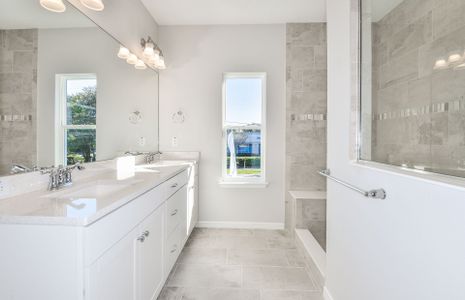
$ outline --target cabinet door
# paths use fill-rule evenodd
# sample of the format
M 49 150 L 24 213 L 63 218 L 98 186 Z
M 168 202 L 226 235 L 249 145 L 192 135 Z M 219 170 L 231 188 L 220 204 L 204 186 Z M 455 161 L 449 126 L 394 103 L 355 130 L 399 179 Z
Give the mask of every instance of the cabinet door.
M 164 207 L 161 206 L 142 222 L 139 227 L 141 239 L 137 242 L 137 257 L 136 255 L 137 275 L 136 280 L 138 288 L 138 300 L 155 300 L 162 289 L 164 276 L 163 270 L 164 228 Z
M 96 261 L 87 269 L 87 284 L 86 299 L 93 300 L 101 300 L 105 299 L 118 300 L 134 300 L 136 292 L 135 285 L 135 276 L 136 268 L 135 263 L 136 245 L 136 241 L 138 234 L 138 230 L 133 230 Z

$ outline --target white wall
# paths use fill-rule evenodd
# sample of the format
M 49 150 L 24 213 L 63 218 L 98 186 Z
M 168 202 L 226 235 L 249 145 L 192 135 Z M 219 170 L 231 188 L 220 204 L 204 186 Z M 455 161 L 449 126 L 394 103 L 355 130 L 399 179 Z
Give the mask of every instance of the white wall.
M 419 178 L 370 167 L 364 167 L 350 162 L 350 134 L 351 117 L 350 96 L 352 91 L 350 84 L 351 59 L 350 54 L 350 0 L 328 0 L 328 133 L 328 165 L 335 176 L 366 189 L 382 187 L 386 189 L 389 197 L 384 201 L 367 199 L 333 182 L 328 182 L 328 217 L 327 272 L 326 285 L 335 300 L 410 300 L 465 299 L 465 216 L 465 189 L 427 181 Z
M 54 159 L 54 139 L 55 75 L 73 73 L 97 73 L 97 160 L 114 158 L 118 152 L 129 150 L 156 150 L 158 146 L 158 75 L 152 70 L 138 70 L 116 56 L 119 45 L 98 28 L 81 28 L 79 29 L 49 29 L 39 30 L 38 47 L 38 103 L 37 107 L 38 121 L 38 164 L 42 166 L 53 165 Z M 130 113 L 137 110 L 143 114 L 142 123 L 135 125 L 130 123 L 128 119 Z M 146 137 L 146 146 L 138 146 L 139 137 Z
M 159 39 L 165 50 L 168 68 L 160 74 L 160 111 L 163 112 L 160 117 L 160 146 L 162 150 L 184 150 L 201 151 L 200 184 L 200 222 L 239 222 L 284 223 L 284 181 L 285 115 L 285 25 L 258 25 L 256 26 L 174 26 L 160 27 Z M 221 89 L 223 72 L 267 72 L 267 156 L 266 161 L 268 188 L 262 189 L 224 189 L 217 184 L 221 174 L 221 143 L 222 139 L 221 124 Z M 188 119 L 182 124 L 173 124 L 171 117 L 179 108 L 184 109 Z M 175 135 L 178 139 L 179 147 L 172 147 L 170 139 Z

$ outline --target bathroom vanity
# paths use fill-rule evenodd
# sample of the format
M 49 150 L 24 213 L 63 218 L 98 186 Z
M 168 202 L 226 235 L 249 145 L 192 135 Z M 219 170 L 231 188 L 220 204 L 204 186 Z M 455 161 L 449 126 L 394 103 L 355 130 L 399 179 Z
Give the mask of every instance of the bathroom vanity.
M 136 166 L 134 176 L 126 179 L 117 180 L 117 169 L 109 167 L 83 171 L 96 174 L 77 179 L 73 186 L 57 191 L 40 190 L 0 200 L 0 235 L 2 242 L 0 249 L 0 299 L 103 300 L 156 299 L 198 218 L 198 191 L 197 161 L 161 161 L 153 164 Z

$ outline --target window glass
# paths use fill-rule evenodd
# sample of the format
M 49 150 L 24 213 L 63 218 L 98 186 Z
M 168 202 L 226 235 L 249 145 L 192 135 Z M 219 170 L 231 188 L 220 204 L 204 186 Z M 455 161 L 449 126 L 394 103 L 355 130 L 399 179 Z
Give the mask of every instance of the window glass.
M 66 81 L 67 115 L 67 125 L 96 125 L 96 79 L 70 79 Z
M 77 163 L 94 162 L 96 161 L 96 129 L 67 129 L 66 134 L 67 164 L 70 165 Z
M 230 176 L 247 176 L 256 177 L 261 175 L 261 130 L 257 129 L 253 130 L 229 129 L 227 131 L 228 140 L 227 151 L 227 174 Z M 231 161 L 235 167 L 231 168 Z
M 252 123 L 261 124 L 262 96 L 262 78 L 228 78 L 226 81 L 226 115 L 225 119 L 226 123 L 235 124 L 248 124 Z

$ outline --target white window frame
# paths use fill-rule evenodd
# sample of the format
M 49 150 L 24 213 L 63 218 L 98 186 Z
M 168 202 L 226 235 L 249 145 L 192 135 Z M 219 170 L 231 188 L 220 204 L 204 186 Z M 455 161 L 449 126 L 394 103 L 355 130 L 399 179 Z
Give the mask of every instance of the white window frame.
M 55 79 L 55 155 L 55 166 L 63 165 L 67 165 L 67 146 L 65 137 L 66 135 L 66 130 L 71 129 L 97 129 L 97 125 L 67 125 L 67 80 L 74 80 L 97 79 L 97 75 L 92 73 L 77 73 L 75 74 L 56 74 Z
M 266 178 L 266 101 L 266 84 L 267 74 L 263 72 L 229 72 L 223 74 L 222 95 L 222 153 L 221 157 L 222 171 L 222 176 L 220 180 L 220 185 L 227 187 L 267 187 Z M 261 125 L 255 125 L 233 126 L 226 124 L 226 83 L 227 79 L 233 79 L 235 78 L 241 78 L 246 79 L 248 78 L 261 79 L 262 83 L 261 121 Z M 244 130 L 251 129 L 261 129 L 261 173 L 259 177 L 243 177 L 241 176 L 233 177 L 227 174 L 227 129 L 240 129 Z

